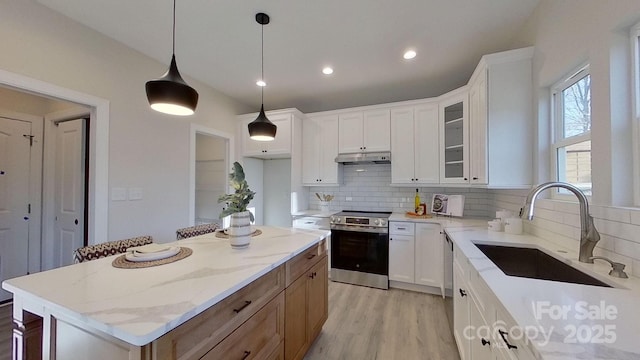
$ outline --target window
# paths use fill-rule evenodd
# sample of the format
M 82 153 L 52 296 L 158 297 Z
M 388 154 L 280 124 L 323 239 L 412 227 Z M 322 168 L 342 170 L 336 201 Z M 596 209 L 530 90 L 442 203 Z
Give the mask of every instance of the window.
M 583 191 L 589 197 L 592 193 L 591 170 L 591 80 L 588 65 L 582 67 L 567 78 L 552 86 L 553 122 L 554 135 L 553 140 L 553 163 L 557 180 L 575 185 Z M 569 193 L 565 190 L 559 189 L 558 194 Z
M 640 126 L 640 22 L 631 28 L 631 39 L 632 69 L 633 83 L 632 87 L 633 99 L 633 116 L 634 120 L 633 125 L 633 146 L 634 166 L 633 173 L 634 195 L 634 203 L 636 206 L 640 206 Z

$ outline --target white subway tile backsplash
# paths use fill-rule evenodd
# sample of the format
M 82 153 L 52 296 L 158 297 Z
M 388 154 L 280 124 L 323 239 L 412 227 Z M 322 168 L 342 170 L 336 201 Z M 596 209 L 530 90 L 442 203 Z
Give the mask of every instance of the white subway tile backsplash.
M 612 258 L 627 265 L 629 271 L 640 277 L 640 209 L 596 205 L 590 207 L 590 212 L 594 219 L 594 223 L 601 235 L 601 239 L 598 243 L 594 253 Z M 578 203 L 548 199 L 537 199 L 534 220 L 530 222 L 525 221 L 525 231 L 549 240 L 561 246 L 575 249 L 579 248 L 580 228 L 579 207 Z M 524 204 L 528 191 L 508 190 L 490 190 L 488 198 L 489 208 L 504 208 L 509 209 L 516 204 Z
M 619 222 L 631 223 L 631 215 L 628 209 L 600 206 L 590 206 L 590 212 L 593 217 L 614 221 Z

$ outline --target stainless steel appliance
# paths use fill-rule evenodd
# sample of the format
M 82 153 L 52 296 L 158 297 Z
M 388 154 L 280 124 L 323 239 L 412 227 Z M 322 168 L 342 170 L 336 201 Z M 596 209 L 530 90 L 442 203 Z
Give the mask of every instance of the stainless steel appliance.
M 391 212 L 344 211 L 330 217 L 331 239 L 331 280 L 335 281 L 384 289 L 388 289 L 389 234 L 388 225 L 388 219 Z
M 375 153 L 356 153 L 340 154 L 335 158 L 335 162 L 346 165 L 371 164 L 391 164 L 391 152 L 377 152 Z

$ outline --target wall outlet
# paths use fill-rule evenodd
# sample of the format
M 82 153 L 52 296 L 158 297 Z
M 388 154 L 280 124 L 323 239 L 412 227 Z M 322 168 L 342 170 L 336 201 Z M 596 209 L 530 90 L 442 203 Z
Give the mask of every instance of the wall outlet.
M 127 188 L 113 187 L 111 190 L 111 200 L 114 201 L 126 201 L 127 199 Z
M 352 197 L 346 197 L 345 200 L 348 201 L 352 201 Z
M 129 188 L 128 191 L 128 199 L 131 200 L 142 200 L 143 198 L 143 189 L 141 188 L 136 188 Z

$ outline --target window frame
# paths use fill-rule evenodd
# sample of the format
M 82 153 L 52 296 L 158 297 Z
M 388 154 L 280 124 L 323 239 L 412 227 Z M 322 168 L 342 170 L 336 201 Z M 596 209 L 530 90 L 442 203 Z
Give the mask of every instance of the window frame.
M 640 119 L 640 21 L 630 28 L 630 40 L 631 66 L 632 82 L 631 86 L 632 104 L 632 137 L 633 175 L 633 205 L 640 208 Z
M 550 90 L 551 116 L 551 132 L 550 147 L 551 151 L 550 156 L 551 172 L 553 181 L 559 181 L 559 169 L 561 165 L 558 161 L 558 150 L 568 146 L 591 140 L 591 130 L 575 135 L 568 137 L 564 137 L 563 102 L 562 92 L 575 84 L 587 76 L 591 76 L 589 63 L 583 63 L 572 71 L 565 77 L 551 86 Z M 577 202 L 577 198 L 573 194 L 561 192 L 559 188 L 552 192 L 552 199 Z M 591 184 L 591 192 L 593 195 L 593 178 Z M 592 195 L 586 195 L 590 201 Z

